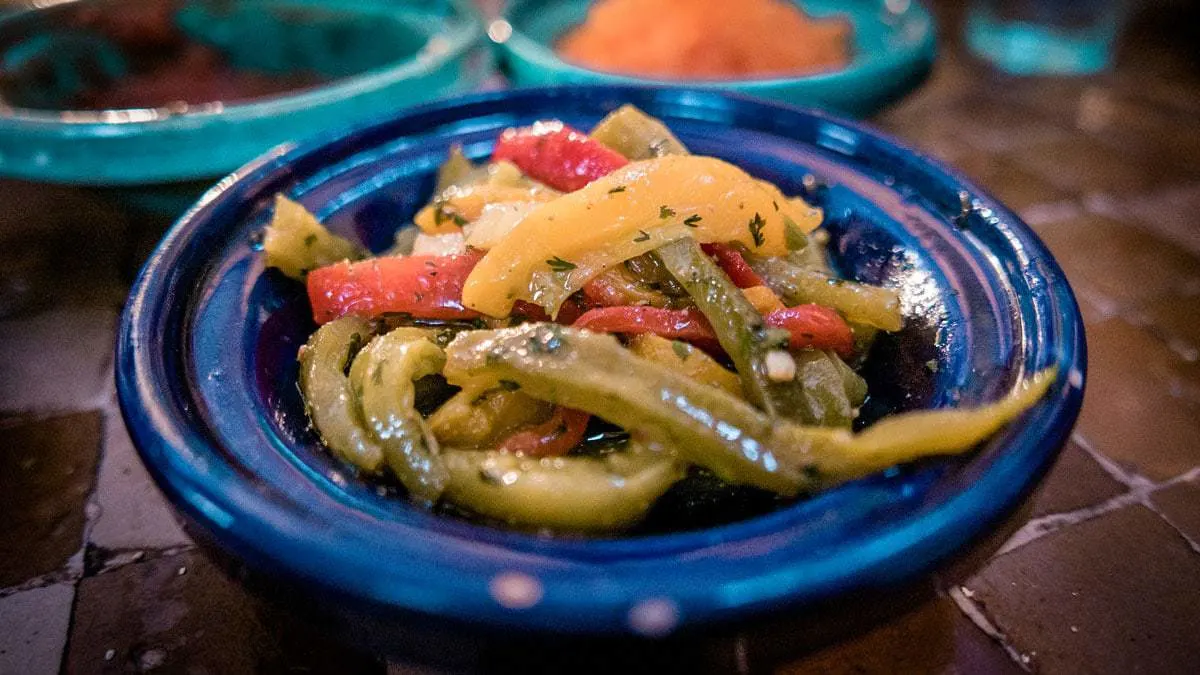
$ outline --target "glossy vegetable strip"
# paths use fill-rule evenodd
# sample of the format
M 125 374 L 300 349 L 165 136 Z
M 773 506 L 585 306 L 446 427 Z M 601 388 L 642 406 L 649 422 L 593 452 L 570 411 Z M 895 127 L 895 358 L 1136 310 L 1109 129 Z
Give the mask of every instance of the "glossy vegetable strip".
M 543 323 L 492 331 L 473 331 L 459 335 L 447 349 L 446 378 L 453 383 L 483 376 L 513 380 L 529 395 L 593 414 L 620 426 L 651 447 L 676 449 L 681 459 L 703 466 L 731 483 L 753 485 L 785 494 L 795 494 L 805 480 L 798 469 L 782 461 L 764 442 L 771 435 L 772 419 L 725 391 L 693 380 L 676 370 L 633 355 L 610 336 Z
M 592 131 L 590 135 L 593 139 L 614 150 L 630 160 L 640 160 L 674 154 L 681 155 L 688 154 L 688 150 L 663 122 L 647 114 L 631 104 L 625 104 L 605 117 Z
M 271 222 L 264 231 L 263 242 L 266 266 L 276 268 L 289 277 L 302 280 L 309 271 L 343 260 L 360 258 L 365 253 L 359 246 L 330 232 L 309 212 L 301 205 L 281 195 L 277 195 Z
M 493 155 L 493 160 L 507 160 L 512 162 L 528 175 L 557 190 L 575 191 L 625 165 L 628 161 L 621 154 L 590 138 L 586 134 L 556 122 L 543 122 L 528 128 L 506 130 L 498 139 Z
M 634 335 L 629 341 L 628 347 L 631 352 L 640 357 L 671 368 L 699 382 L 720 388 L 740 398 L 742 394 L 741 385 L 737 375 L 719 364 L 705 352 L 685 342 L 667 339 L 651 333 Z
M 518 382 L 531 395 L 592 413 L 625 427 L 632 435 L 651 445 L 675 450 L 682 459 L 705 467 L 729 483 L 754 485 L 790 496 L 807 487 L 832 485 L 924 456 L 966 452 L 1038 400 L 1057 376 L 1053 368 L 1034 375 L 999 402 L 974 409 L 948 409 L 902 414 L 888 418 L 858 436 L 845 429 L 802 426 L 773 418 L 720 389 L 702 384 L 672 369 L 635 356 L 610 337 L 547 324 L 528 324 L 498 331 L 473 331 L 459 335 L 447 350 L 446 377 L 452 381 L 480 376 L 501 377 Z
M 559 406 L 549 420 L 534 427 L 518 431 L 503 441 L 497 449 L 501 451 L 535 457 L 556 457 L 566 454 L 583 440 L 590 415 L 587 413 Z
M 503 386 L 492 378 L 464 384 L 462 389 L 433 412 L 427 420 L 440 444 L 463 448 L 494 448 L 499 442 L 522 426 L 540 424 L 551 415 L 553 408 L 551 404 L 535 399 L 518 390 Z
M 438 445 L 421 416 L 414 408 L 415 394 L 414 381 L 431 374 L 440 373 L 445 362 L 445 352 L 429 340 L 415 335 L 408 329 L 401 328 L 373 339 L 355 359 L 350 371 L 349 379 L 360 404 L 363 421 L 383 450 L 386 463 L 415 501 L 429 505 L 437 501 L 449 477 L 438 456 Z
M 767 376 L 764 360 L 768 351 L 786 346 L 786 339 L 768 331 L 763 318 L 745 297 L 693 240 L 685 239 L 661 247 L 654 252 L 656 256 L 686 290 L 710 325 L 718 342 L 728 355 L 739 375 L 746 398 L 772 416 L 783 414 L 771 391 L 771 383 Z
M 757 286 L 763 286 L 765 282 L 754 272 L 737 249 L 727 244 L 715 243 L 702 244 L 701 249 L 713 258 L 724 272 L 737 287 L 744 289 Z
M 711 351 L 719 347 L 716 336 L 704 315 L 695 309 L 672 310 L 647 306 L 596 307 L 583 313 L 572 325 L 577 328 L 582 328 L 596 332 L 629 334 L 633 335 L 650 333 L 664 338 L 681 340 L 699 345 Z
M 742 293 L 754 308 L 761 314 L 765 316 L 775 311 L 784 309 L 786 307 L 776 294 L 765 286 L 755 286 L 742 289 Z
M 787 330 L 790 336 L 789 346 L 794 349 L 816 348 L 821 349 L 832 349 L 842 356 L 848 356 L 853 353 L 853 336 L 850 327 L 836 311 L 819 305 L 807 304 L 777 310 L 768 314 L 764 317 L 766 325 Z
M 1052 367 L 1032 375 L 1001 400 L 976 408 L 934 409 L 897 414 L 885 418 L 858 434 L 842 430 L 804 428 L 788 425 L 779 428 L 777 438 L 789 448 L 788 461 L 806 465 L 817 486 L 824 487 L 865 476 L 884 468 L 920 457 L 957 454 L 969 450 L 992 435 L 1039 400 L 1057 377 L 1057 369 Z
M 464 282 L 481 257 L 477 252 L 448 256 L 413 256 L 401 258 L 389 257 L 374 258 L 357 263 L 341 263 L 318 269 L 309 274 L 307 282 L 309 296 L 315 322 L 321 324 L 342 316 L 377 317 L 386 313 L 406 313 L 416 318 L 431 319 L 468 319 L 479 317 L 478 313 L 464 307 L 461 300 Z
M 463 152 L 461 144 L 456 143 L 451 147 L 445 162 L 439 167 L 435 189 L 435 193 L 440 194 L 449 187 L 463 184 L 478 168 L 467 158 Z
M 792 417 L 803 424 L 825 427 L 840 427 L 849 429 L 855 417 L 855 406 L 848 395 L 846 375 L 838 366 L 840 359 L 834 354 L 816 350 L 805 350 L 792 353 L 796 364 L 796 386 L 792 400 L 795 406 L 790 412 Z
M 346 366 L 353 358 L 357 349 L 371 337 L 370 326 L 361 319 L 350 317 L 328 323 L 318 329 L 299 352 L 300 370 L 300 386 L 309 416 L 324 445 L 332 450 L 336 456 L 368 473 L 378 473 L 384 464 L 384 451 L 372 434 L 364 428 L 353 389 L 345 373 Z
M 446 498 L 477 513 L 517 525 L 547 528 L 562 531 L 602 531 L 626 528 L 641 520 L 650 507 L 670 486 L 683 477 L 684 466 L 669 456 L 643 449 L 631 442 L 628 448 L 599 457 L 524 458 L 501 452 L 448 451 L 443 456 L 450 475 Z
M 461 187 L 452 186 L 444 191 L 430 204 L 422 208 L 414 217 L 414 222 L 425 234 L 442 234 L 459 231 L 463 226 L 480 218 L 487 205 L 499 204 L 541 203 L 554 199 L 559 193 L 539 187 L 524 187 L 483 183 Z
M 634 279 L 623 266 L 617 266 L 602 273 L 583 286 L 582 291 L 585 302 L 591 306 L 607 307 L 637 305 L 664 307 L 669 303 L 668 298 L 661 292 L 644 287 Z
M 840 280 L 819 271 L 805 268 L 779 258 L 754 258 L 749 263 L 772 289 L 791 304 L 813 303 L 835 309 L 851 322 L 867 324 L 887 331 L 896 331 L 902 328 L 902 317 L 899 296 L 896 290 Z
M 784 216 L 796 217 L 799 207 L 736 167 L 718 159 L 693 156 L 668 156 L 631 164 L 580 189 L 543 204 L 524 217 L 505 238 L 490 249 L 468 279 L 463 291 L 464 305 L 489 316 L 506 317 L 515 299 L 536 302 L 554 316 L 561 302 L 604 271 L 676 239 L 690 236 L 702 242 L 736 242 L 761 255 L 786 255 Z

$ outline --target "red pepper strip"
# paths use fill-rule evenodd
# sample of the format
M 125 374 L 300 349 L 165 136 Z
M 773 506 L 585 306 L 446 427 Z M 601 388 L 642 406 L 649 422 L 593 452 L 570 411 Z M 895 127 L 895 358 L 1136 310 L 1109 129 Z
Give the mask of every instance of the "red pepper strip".
M 702 251 L 712 257 L 738 288 L 747 288 L 766 285 L 762 279 L 749 265 L 737 249 L 727 244 L 717 243 L 701 244 Z
M 599 332 L 636 334 L 651 333 L 670 339 L 677 339 L 692 343 L 710 353 L 721 354 L 715 334 L 706 318 L 696 309 L 671 310 L 646 306 L 596 307 L 583 313 L 573 326 Z M 764 316 L 767 326 L 785 329 L 790 333 L 789 347 L 797 348 L 832 349 L 844 357 L 853 353 L 853 339 L 849 326 L 836 311 L 822 306 L 809 304 L 775 311 Z
M 588 413 L 556 405 L 552 418 L 543 423 L 512 434 L 499 445 L 499 450 L 535 457 L 550 457 L 564 455 L 583 440 L 590 416 Z
M 834 310 L 817 304 L 807 304 L 773 311 L 764 317 L 767 326 L 785 329 L 790 333 L 789 347 L 796 348 L 832 349 L 845 358 L 853 354 L 853 337 L 849 324 Z
M 682 340 L 694 344 L 708 352 L 720 353 L 720 348 L 710 324 L 704 316 L 694 308 L 675 310 L 644 306 L 595 307 L 583 313 L 572 326 L 598 332 L 635 334 L 652 333 L 665 338 Z
M 307 288 L 315 322 L 323 324 L 343 316 L 356 316 L 368 319 L 387 313 L 406 313 L 421 319 L 471 319 L 479 317 L 479 313 L 464 307 L 461 302 L 463 283 L 483 254 L 476 251 L 457 255 L 439 256 L 383 257 L 354 263 L 344 262 L 313 270 L 307 276 Z
M 555 124 L 539 124 L 532 127 L 505 130 L 498 140 L 493 155 L 494 161 L 510 160 L 526 174 L 552 188 L 562 191 L 575 191 L 629 163 L 625 157 L 583 133 L 566 126 Z

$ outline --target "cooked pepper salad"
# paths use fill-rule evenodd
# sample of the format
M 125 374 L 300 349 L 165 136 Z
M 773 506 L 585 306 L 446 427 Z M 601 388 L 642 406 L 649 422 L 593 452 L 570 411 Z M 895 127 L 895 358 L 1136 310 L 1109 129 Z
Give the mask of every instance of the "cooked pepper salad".
M 638 523 L 659 498 L 688 473 L 702 472 L 720 485 L 747 486 L 792 498 L 919 458 L 968 451 L 1041 398 L 1055 374 L 1037 373 L 996 403 L 973 409 L 940 409 L 894 415 L 855 433 L 851 425 L 869 392 L 852 365 L 861 363 L 878 331 L 898 331 L 904 322 L 897 292 L 837 278 L 826 261 L 820 211 L 720 159 L 691 155 L 664 124 L 628 105 L 610 114 L 589 135 L 552 121 L 502 133 L 490 162 L 476 167 L 455 148 L 440 170 L 435 198 L 398 235 L 394 249 L 376 257 L 328 231 L 302 207 L 280 195 L 264 238 L 266 265 L 305 283 L 318 329 L 300 352 L 300 385 L 312 424 L 329 450 L 367 476 L 392 477 L 422 506 L 446 505 L 514 526 L 552 531 L 599 532 L 622 530 Z

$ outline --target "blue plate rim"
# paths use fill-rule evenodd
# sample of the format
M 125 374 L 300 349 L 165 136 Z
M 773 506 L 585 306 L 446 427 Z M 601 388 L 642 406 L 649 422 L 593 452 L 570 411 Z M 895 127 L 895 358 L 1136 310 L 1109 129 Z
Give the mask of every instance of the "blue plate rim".
M 686 625 L 705 624 L 800 604 L 843 591 L 898 580 L 945 559 L 1014 507 L 1047 468 L 1070 432 L 1082 399 L 1086 358 L 1082 321 L 1072 293 L 1056 262 L 1025 223 L 959 173 L 867 125 L 815 111 L 741 96 L 696 90 L 699 95 L 724 99 L 737 106 L 786 109 L 843 126 L 897 148 L 931 166 L 971 194 L 979 206 L 997 213 L 1008 231 L 1035 254 L 1057 282 L 1050 290 L 1051 319 L 1062 322 L 1052 355 L 1062 368 L 1051 395 L 1026 415 L 1023 428 L 1006 431 L 1006 456 L 974 483 L 925 514 L 911 518 L 851 553 L 843 546 L 818 561 L 823 577 L 805 578 L 815 563 L 799 571 L 783 556 L 778 570 L 741 580 L 736 602 L 717 590 L 692 589 L 669 595 Z M 170 397 L 153 378 L 155 350 L 144 348 L 145 337 L 152 334 L 147 308 L 168 300 L 162 296 L 175 242 L 200 226 L 219 202 L 239 196 L 235 187 L 260 185 L 288 176 L 288 164 L 319 151 L 327 144 L 348 141 L 399 120 L 443 112 L 460 105 L 499 103 L 511 98 L 551 93 L 569 97 L 573 91 L 620 93 L 659 88 L 586 85 L 475 94 L 415 107 L 382 122 L 318 136 L 297 147 L 280 148 L 240 169 L 213 188 L 175 224 L 140 273 L 123 314 L 117 343 L 116 376 L 120 406 L 138 449 L 160 486 L 187 514 L 207 523 L 226 544 L 238 547 L 251 562 L 280 564 L 276 548 L 266 549 L 262 536 L 276 544 L 298 534 L 287 522 L 288 511 L 263 503 L 249 484 L 213 485 L 204 453 L 221 452 L 202 431 L 180 426 L 171 414 Z M 548 575 L 539 604 L 519 611 L 499 605 L 486 591 L 491 577 L 465 581 L 456 593 L 431 598 L 430 588 L 400 584 L 381 589 L 378 583 L 353 583 L 353 574 L 367 569 L 360 558 L 336 580 L 322 577 L 331 550 L 315 550 L 316 558 L 285 558 L 281 565 L 294 577 L 361 599 L 459 621 L 512 628 L 612 634 L 636 633 L 628 614 L 646 601 L 660 599 L 611 587 L 601 596 L 582 593 Z M 500 569 L 531 570 L 538 566 L 521 555 Z M 230 508 L 245 527 L 238 533 L 223 528 L 220 521 L 230 519 Z M 467 587 L 474 593 L 467 598 L 460 591 Z

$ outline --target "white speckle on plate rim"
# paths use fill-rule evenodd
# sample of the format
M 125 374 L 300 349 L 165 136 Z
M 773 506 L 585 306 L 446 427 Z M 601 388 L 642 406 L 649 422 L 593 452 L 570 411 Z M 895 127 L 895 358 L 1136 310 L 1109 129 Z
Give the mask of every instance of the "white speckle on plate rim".
M 526 609 L 535 605 L 541 600 L 543 593 L 543 587 L 537 579 L 521 572 L 509 571 L 496 575 L 489 584 L 489 589 L 492 596 L 501 606 L 511 609 Z

